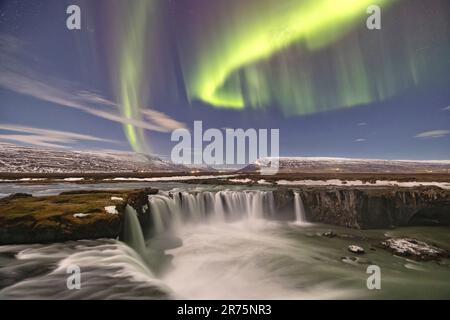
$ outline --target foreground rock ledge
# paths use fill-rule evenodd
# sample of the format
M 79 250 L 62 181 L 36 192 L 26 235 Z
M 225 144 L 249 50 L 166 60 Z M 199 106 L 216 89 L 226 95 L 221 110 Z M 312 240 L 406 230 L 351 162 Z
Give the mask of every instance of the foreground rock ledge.
M 153 189 L 142 189 L 144 190 L 110 191 L 86 191 L 66 192 L 56 196 L 34 197 L 27 194 L 15 194 L 0 200 L 0 245 L 9 244 L 42 243 L 48 243 L 72 240 L 107 238 L 117 238 L 120 234 L 124 209 L 128 201 L 133 202 L 151 193 Z

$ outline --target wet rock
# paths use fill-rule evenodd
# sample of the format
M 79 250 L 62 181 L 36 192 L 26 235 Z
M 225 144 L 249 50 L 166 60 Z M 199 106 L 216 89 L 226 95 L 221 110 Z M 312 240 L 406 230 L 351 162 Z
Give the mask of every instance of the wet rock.
M 362 247 L 355 245 L 349 245 L 348 247 L 348 251 L 349 251 L 356 254 L 364 254 L 365 252 L 365 251 Z
M 330 238 L 333 238 L 337 235 L 332 231 L 328 231 L 323 233 L 322 232 L 322 236 Z
M 410 238 L 391 238 L 381 242 L 382 246 L 395 254 L 400 256 L 409 257 L 416 260 L 439 260 L 440 258 L 447 257 L 449 253 L 445 250 L 422 241 L 416 239 Z

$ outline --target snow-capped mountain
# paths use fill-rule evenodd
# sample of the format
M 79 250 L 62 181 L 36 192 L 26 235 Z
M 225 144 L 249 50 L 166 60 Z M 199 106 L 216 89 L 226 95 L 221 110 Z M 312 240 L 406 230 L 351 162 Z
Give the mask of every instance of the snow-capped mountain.
M 279 172 L 325 172 L 370 173 L 404 173 L 419 172 L 450 173 L 450 160 L 391 160 L 369 159 L 337 158 L 317 157 L 279 157 L 278 162 Z M 245 167 L 242 171 L 247 172 L 259 171 L 260 169 L 269 167 L 275 159 L 267 157 L 258 159 L 252 164 Z
M 189 169 L 181 165 L 177 165 L 169 161 L 166 161 L 154 156 L 128 152 L 109 151 L 103 152 L 59 150 L 19 146 L 11 144 L 0 143 L 0 172 L 15 173 L 90 173 L 113 172 L 180 172 L 189 171 Z

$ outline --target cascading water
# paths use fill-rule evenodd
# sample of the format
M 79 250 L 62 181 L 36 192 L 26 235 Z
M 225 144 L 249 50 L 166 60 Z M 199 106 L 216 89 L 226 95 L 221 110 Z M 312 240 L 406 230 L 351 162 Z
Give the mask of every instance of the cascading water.
M 281 276 L 277 259 L 272 260 L 272 256 L 285 260 L 296 254 L 298 250 L 289 250 L 294 244 L 288 240 L 280 240 L 276 230 L 280 224 L 272 222 L 278 218 L 273 191 L 251 190 L 232 190 L 191 192 L 171 190 L 148 196 L 148 206 L 143 207 L 143 214 L 149 214 L 146 220 L 151 222 L 145 226 L 147 237 L 145 241 L 136 211 L 130 207 L 126 207 L 124 240 L 141 255 L 149 268 L 155 275 L 161 275 L 164 282 L 183 298 L 227 297 L 237 287 L 242 297 L 258 298 L 261 292 L 272 292 L 274 296 L 301 297 L 297 291 L 289 288 L 289 284 L 279 283 L 277 279 Z M 295 192 L 291 208 L 295 208 L 296 223 L 305 223 L 304 210 L 300 195 Z M 295 274 L 299 271 L 294 268 L 288 271 Z M 170 263 L 172 255 L 175 260 Z M 167 250 L 170 255 L 164 255 Z M 168 263 L 173 267 L 168 269 Z
M 302 199 L 299 193 L 300 192 L 294 192 L 294 204 L 295 210 L 296 224 L 304 224 L 306 221 L 305 215 L 305 211 Z
M 274 197 L 272 191 L 237 191 L 225 190 L 216 192 L 205 191 L 196 193 L 183 192 L 168 192 L 155 195 L 149 195 L 149 207 L 152 223 L 152 230 L 151 234 L 155 235 L 160 234 L 171 228 L 176 228 L 183 224 L 213 221 L 219 222 L 234 221 L 242 219 L 248 219 L 250 220 L 268 218 L 274 215 Z
M 145 242 L 141 227 L 137 215 L 136 210 L 129 205 L 127 205 L 125 209 L 123 242 L 125 242 L 132 248 L 142 256 L 145 251 Z

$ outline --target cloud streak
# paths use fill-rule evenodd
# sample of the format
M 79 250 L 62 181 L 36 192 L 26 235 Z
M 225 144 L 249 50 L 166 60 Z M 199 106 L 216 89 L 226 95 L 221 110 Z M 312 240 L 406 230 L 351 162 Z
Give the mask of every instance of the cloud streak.
M 54 148 L 70 148 L 66 145 L 75 144 L 82 141 L 114 143 L 115 144 L 119 143 L 116 141 L 78 133 L 63 131 L 38 128 L 11 124 L 0 124 L 0 130 L 14 132 L 14 134 L 10 133 L 6 134 L 0 134 L 0 141 L 10 141 L 33 145 L 36 146 Z
M 450 130 L 430 130 L 432 131 L 428 131 L 420 133 L 415 136 L 415 138 L 429 139 L 430 138 L 440 138 L 445 137 L 450 134 Z
M 129 125 L 147 130 L 161 132 L 169 132 L 175 128 L 184 127 L 184 125 L 161 112 L 149 110 L 142 110 L 145 116 L 147 121 L 139 119 L 125 117 L 118 112 L 118 105 L 114 102 L 95 92 L 80 89 L 80 86 L 76 83 L 65 80 L 52 77 L 41 73 L 28 67 L 24 69 L 27 60 L 33 59 L 32 57 L 20 55 L 19 53 L 27 50 L 19 50 L 23 47 L 23 43 L 12 37 L 0 35 L 0 86 L 14 92 L 33 97 L 40 100 L 49 102 L 60 106 L 72 108 L 88 114 L 124 125 Z
M 186 128 L 185 124 L 171 118 L 165 114 L 161 112 L 149 109 L 142 109 L 141 112 L 147 120 L 151 121 L 161 128 L 166 130 L 168 132 L 177 129 Z

